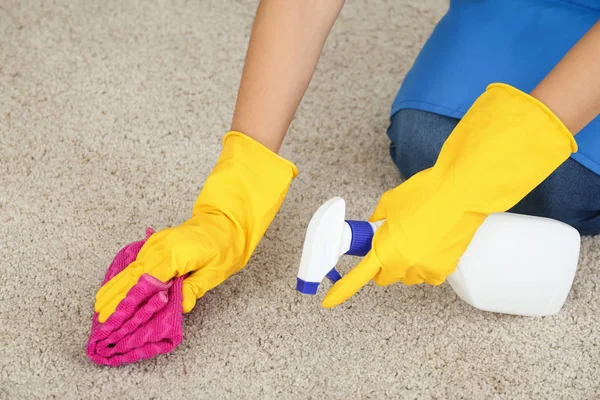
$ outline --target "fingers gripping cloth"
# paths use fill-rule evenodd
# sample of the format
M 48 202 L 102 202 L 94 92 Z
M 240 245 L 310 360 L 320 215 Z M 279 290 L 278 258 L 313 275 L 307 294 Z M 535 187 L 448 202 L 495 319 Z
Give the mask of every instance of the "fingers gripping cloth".
M 94 314 L 90 336 L 86 351 L 89 358 L 96 363 L 115 367 L 125 363 L 131 363 L 170 352 L 182 342 L 183 335 L 182 285 L 184 276 L 173 279 L 166 284 L 148 274 L 144 274 L 128 292 L 124 300 L 120 302 L 115 311 L 103 324 L 98 321 L 98 313 Z M 138 253 L 148 238 L 155 232 L 148 227 L 145 239 L 131 243 L 120 250 L 113 260 L 104 278 L 103 285 L 120 272 L 136 259 Z

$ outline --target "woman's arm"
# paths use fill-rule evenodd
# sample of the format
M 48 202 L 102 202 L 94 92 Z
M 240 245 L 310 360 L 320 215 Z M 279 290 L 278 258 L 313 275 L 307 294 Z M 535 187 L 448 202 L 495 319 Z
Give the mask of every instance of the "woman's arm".
M 278 151 L 298 106 L 309 84 L 327 37 L 344 4 L 344 0 L 261 0 L 254 23 L 234 114 L 231 129 L 242 132 L 274 151 Z
M 600 114 L 600 22 L 597 22 L 584 36 L 564 57 L 535 89 L 530 94 L 535 97 L 551 109 L 574 135 Z

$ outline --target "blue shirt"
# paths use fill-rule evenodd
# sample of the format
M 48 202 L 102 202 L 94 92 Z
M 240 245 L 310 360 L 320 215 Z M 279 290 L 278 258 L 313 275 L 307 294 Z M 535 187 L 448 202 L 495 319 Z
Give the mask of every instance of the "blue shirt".
M 600 18 L 600 0 L 451 0 L 448 12 L 439 22 L 418 56 L 413 66 L 406 76 L 392 106 L 392 115 L 400 109 L 413 108 L 457 118 L 461 118 L 490 82 L 501 82 L 510 84 L 525 92 L 531 92 L 571 48 Z M 580 150 L 571 157 L 596 173 L 600 175 L 600 117 L 597 117 L 575 136 Z

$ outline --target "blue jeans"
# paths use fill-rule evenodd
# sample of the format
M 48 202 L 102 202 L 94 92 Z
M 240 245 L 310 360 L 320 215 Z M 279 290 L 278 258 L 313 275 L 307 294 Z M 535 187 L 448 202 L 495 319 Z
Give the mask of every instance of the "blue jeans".
M 541 184 L 537 187 L 509 211 L 515 213 L 546 217 L 562 221 L 574 227 L 583 235 L 593 235 L 600 234 L 600 177 L 572 159 L 568 159 Z M 407 179 L 418 172 L 433 166 L 444 142 L 460 120 L 416 109 L 404 109 L 394 114 L 387 132 L 391 142 L 390 149 L 391 157 L 403 176 Z

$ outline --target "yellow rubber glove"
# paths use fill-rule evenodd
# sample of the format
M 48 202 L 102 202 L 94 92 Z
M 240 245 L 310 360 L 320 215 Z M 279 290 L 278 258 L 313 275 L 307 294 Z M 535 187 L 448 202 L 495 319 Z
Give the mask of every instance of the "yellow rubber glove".
M 176 277 L 191 273 L 183 282 L 183 310 L 188 313 L 194 306 L 197 299 L 244 267 L 281 205 L 291 182 L 298 172 L 294 165 L 244 134 L 233 131 L 224 136 L 223 150 L 217 163 L 206 181 L 193 209 L 192 218 L 179 226 L 162 230 L 152 235 L 141 249 L 135 261 L 103 286 L 96 295 L 95 309 L 99 314 L 99 321 L 104 322 L 112 313 L 131 287 L 135 285 L 141 275 L 147 273 L 164 282 Z
M 468 246 L 478 228 L 489 214 L 509 210 L 545 179 L 578 149 L 572 135 L 560 120 L 541 102 L 529 95 L 505 84 L 492 84 L 475 102 L 445 142 L 434 166 L 417 174 L 382 196 L 369 221 L 386 220 L 374 235 L 372 249 L 360 263 L 330 289 L 323 302 L 323 306 L 329 308 L 344 302 L 372 279 L 380 286 L 400 281 L 408 285 L 423 283 L 439 285 L 454 271 L 460 258 Z

